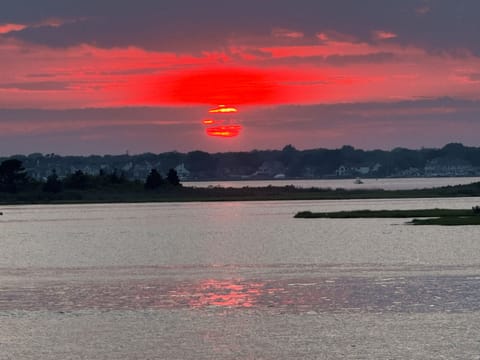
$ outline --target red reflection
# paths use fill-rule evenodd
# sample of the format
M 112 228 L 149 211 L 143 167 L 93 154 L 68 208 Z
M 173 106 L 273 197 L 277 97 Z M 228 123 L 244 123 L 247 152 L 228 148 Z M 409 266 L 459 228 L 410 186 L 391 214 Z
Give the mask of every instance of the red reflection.
M 205 125 L 211 125 L 215 124 L 215 121 L 212 119 L 205 119 L 201 122 Z
M 215 137 L 220 137 L 229 138 L 238 136 L 242 128 L 240 125 L 226 125 L 224 126 L 216 126 L 208 128 L 206 130 L 207 135 Z
M 196 289 L 195 293 L 190 294 L 189 305 L 193 307 L 214 306 L 237 307 L 250 307 L 254 306 L 262 292 L 264 284 L 260 283 L 236 283 L 226 280 L 207 280 L 200 283 Z

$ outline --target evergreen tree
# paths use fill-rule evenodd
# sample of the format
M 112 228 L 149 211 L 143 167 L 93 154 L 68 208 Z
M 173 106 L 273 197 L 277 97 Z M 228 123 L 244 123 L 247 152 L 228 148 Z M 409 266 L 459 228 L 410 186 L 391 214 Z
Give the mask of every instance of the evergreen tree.
M 171 168 L 168 173 L 167 176 L 167 182 L 172 185 L 175 186 L 181 186 L 179 177 L 175 169 Z
M 53 170 L 51 175 L 47 176 L 47 180 L 43 187 L 43 191 L 45 192 L 56 193 L 60 192 L 62 190 L 63 186 L 62 182 L 59 180 L 58 175 L 57 175 L 55 170 Z
M 84 190 L 88 187 L 89 183 L 89 179 L 88 175 L 87 175 L 80 170 L 78 170 L 74 173 L 69 175 L 65 180 L 65 186 L 72 189 Z
M 159 172 L 155 169 L 151 169 L 151 170 L 145 181 L 145 188 L 149 190 L 152 190 L 157 189 L 162 186 L 165 182 L 163 178 Z
M 28 182 L 28 177 L 23 166 L 21 161 L 17 159 L 10 159 L 3 161 L 0 165 L 0 191 L 4 191 L 13 193 L 17 192 L 20 188 L 24 187 Z

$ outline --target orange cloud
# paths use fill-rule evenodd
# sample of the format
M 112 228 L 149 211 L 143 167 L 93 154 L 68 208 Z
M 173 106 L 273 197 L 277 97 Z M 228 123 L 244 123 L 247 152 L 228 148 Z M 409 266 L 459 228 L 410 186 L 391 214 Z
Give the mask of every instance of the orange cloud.
M 293 39 L 300 39 L 304 37 L 304 36 L 303 32 L 291 30 L 290 29 L 278 28 L 273 28 L 272 33 L 275 37 Z
M 316 38 L 322 41 L 327 42 L 327 41 L 332 42 L 336 42 L 353 43 L 357 40 L 356 39 L 353 35 L 349 34 L 347 34 L 332 30 L 326 30 L 328 31 L 321 32 L 316 34 Z
M 385 40 L 392 39 L 398 37 L 398 35 L 392 32 L 382 30 L 378 30 L 373 32 L 374 38 L 378 40 Z
M 11 32 L 20 31 L 26 28 L 27 28 L 27 26 L 22 24 L 16 24 L 9 23 L 5 24 L 0 24 L 0 35 L 5 34 L 7 34 Z

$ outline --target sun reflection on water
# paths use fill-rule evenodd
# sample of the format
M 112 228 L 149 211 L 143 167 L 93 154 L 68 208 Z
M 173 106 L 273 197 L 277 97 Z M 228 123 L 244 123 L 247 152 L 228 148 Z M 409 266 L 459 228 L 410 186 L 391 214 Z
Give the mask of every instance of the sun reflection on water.
M 229 280 L 219 280 L 209 279 L 199 283 L 188 291 L 178 293 L 178 295 L 188 297 L 188 304 L 193 307 L 217 306 L 234 307 L 241 307 L 248 308 L 255 305 L 263 291 L 264 283 L 256 282 L 243 283 L 241 282 Z

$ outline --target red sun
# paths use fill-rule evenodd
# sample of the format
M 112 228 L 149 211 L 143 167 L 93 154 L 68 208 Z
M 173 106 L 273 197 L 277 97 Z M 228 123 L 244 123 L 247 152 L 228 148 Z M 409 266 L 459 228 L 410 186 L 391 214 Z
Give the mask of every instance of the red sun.
M 207 135 L 215 137 L 219 137 L 228 138 L 235 137 L 239 135 L 242 128 L 240 125 L 228 125 L 224 126 L 216 126 L 208 128 L 206 130 Z
M 235 107 L 223 105 L 220 105 L 215 108 L 209 110 L 208 112 L 210 116 L 216 118 L 207 118 L 202 121 L 203 125 L 207 126 L 206 131 L 207 135 L 214 137 L 232 138 L 238 136 L 242 130 L 242 126 L 238 124 L 234 116 L 239 110 Z

